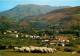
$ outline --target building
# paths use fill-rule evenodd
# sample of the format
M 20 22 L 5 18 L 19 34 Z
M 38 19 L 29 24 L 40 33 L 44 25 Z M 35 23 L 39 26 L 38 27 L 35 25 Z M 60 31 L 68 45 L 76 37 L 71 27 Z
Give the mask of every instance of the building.
M 3 33 L 6 34 L 6 32 Z
M 60 36 L 57 36 L 55 39 L 55 40 L 50 41 L 50 44 L 53 45 L 60 45 L 65 46 L 65 44 L 69 43 L 69 42 L 68 38 L 64 38 Z
M 60 36 L 58 36 L 54 39 L 59 40 L 62 42 L 69 42 L 68 38 L 64 38 Z
M 18 34 L 11 34 L 10 37 L 17 37 L 15 38 L 19 37 Z
M 60 44 L 60 41 L 58 40 L 54 40 L 50 41 L 50 44 L 57 45 L 55 44 Z
M 50 38 L 49 36 L 43 36 L 45 37 L 41 37 L 42 42 L 49 42 Z
M 30 36 L 28 35 L 24 36 L 27 38 L 30 38 Z
M 49 42 L 49 39 L 45 39 L 43 40 L 41 41 L 43 42 Z
M 14 33 L 17 33 L 17 31 L 14 31 Z
M 11 31 L 9 30 L 6 31 L 9 33 L 11 33 Z

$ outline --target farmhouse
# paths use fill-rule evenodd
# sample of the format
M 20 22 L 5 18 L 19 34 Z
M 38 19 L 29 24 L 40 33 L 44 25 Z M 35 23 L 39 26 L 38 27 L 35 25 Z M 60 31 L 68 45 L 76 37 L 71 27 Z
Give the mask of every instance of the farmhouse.
M 21 37 L 24 37 L 24 35 L 21 35 Z
M 59 40 L 61 41 L 59 42 L 69 42 L 68 38 L 64 38 L 60 36 L 58 36 L 54 39 Z
M 11 33 L 11 30 L 7 30 L 8 33 Z
M 49 42 L 50 38 L 49 36 L 43 36 L 45 37 L 41 37 L 42 42 Z
M 50 37 L 48 36 L 45 36 L 41 38 L 45 39 L 50 39 Z
M 59 40 L 54 40 L 49 42 L 51 43 L 49 44 L 54 45 L 60 45 L 65 46 L 66 43 L 62 42 Z
M 10 37 L 19 37 L 18 34 L 11 34 Z
M 36 39 L 40 37 L 41 36 L 37 36 L 27 35 L 24 37 L 29 38 Z
M 58 40 L 54 40 L 50 41 L 50 44 L 60 44 L 60 41 Z
M 14 33 L 17 33 L 17 31 L 14 31 Z
M 57 36 L 55 39 L 55 40 L 50 41 L 51 46 L 52 44 L 55 45 L 59 45 L 59 44 L 63 46 L 65 46 L 66 43 L 69 43 L 69 40 L 66 38 L 60 37 L 62 36 Z
M 6 32 L 3 33 L 6 34 Z
M 43 42 L 49 42 L 49 39 L 45 39 L 43 40 L 41 41 Z
M 41 36 L 34 36 L 34 38 L 39 38 Z
M 26 38 L 30 38 L 30 36 L 29 35 L 25 35 Z
M 30 34 L 30 38 L 34 39 L 33 38 L 35 37 L 31 35 Z

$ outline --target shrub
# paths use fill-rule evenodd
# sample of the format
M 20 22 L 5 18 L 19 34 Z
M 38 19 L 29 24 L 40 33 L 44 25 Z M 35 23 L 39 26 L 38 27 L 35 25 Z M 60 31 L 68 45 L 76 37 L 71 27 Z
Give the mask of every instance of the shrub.
M 77 53 L 80 53 L 80 50 L 77 50 Z
M 8 48 L 11 49 L 15 47 L 11 45 L 10 44 Z
M 74 50 L 75 49 L 65 48 L 64 51 L 69 52 L 73 52 Z
M 73 43 L 69 43 L 69 44 L 64 45 L 66 46 L 70 46 L 71 47 L 75 45 Z
M 0 44 L 0 49 L 6 49 L 6 46 L 1 46 Z
M 60 51 L 62 50 L 58 47 L 57 46 L 56 50 Z

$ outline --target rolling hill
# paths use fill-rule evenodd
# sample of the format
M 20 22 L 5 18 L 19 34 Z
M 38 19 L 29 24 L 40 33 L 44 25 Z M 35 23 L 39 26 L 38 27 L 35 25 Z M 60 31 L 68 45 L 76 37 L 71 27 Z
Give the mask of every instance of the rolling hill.
M 64 6 L 56 7 L 55 5 L 55 7 L 47 5 L 38 5 L 31 4 L 27 5 L 18 5 L 15 7 L 9 10 L 2 12 L 0 12 L 0 15 L 2 15 L 6 17 L 16 19 L 20 19 L 25 17 L 29 17 L 34 15 L 43 14 L 47 13 L 56 9 L 69 8 L 71 7 L 69 6 Z

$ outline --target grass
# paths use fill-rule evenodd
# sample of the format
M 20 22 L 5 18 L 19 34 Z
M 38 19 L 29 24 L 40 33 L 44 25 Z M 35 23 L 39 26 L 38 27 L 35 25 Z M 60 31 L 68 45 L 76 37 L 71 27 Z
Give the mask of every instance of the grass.
M 78 53 L 73 54 L 70 52 L 63 52 L 59 51 L 54 53 L 25 53 L 17 52 L 13 52 L 13 50 L 11 49 L 8 49 L 4 50 L 0 50 L 0 56 L 80 56 L 80 54 Z
M 65 38 L 72 38 L 74 36 L 71 34 L 59 34 L 59 36 L 61 36 Z
M 51 48 L 58 48 L 62 51 L 64 51 L 65 48 L 67 48 L 75 50 L 75 51 L 80 50 L 80 48 L 76 47 L 75 47 L 63 46 L 65 47 L 60 46 L 50 45 Z M 79 45 L 78 44 L 78 46 L 79 46 Z
M 37 21 L 29 21 L 32 23 L 39 22 Z

